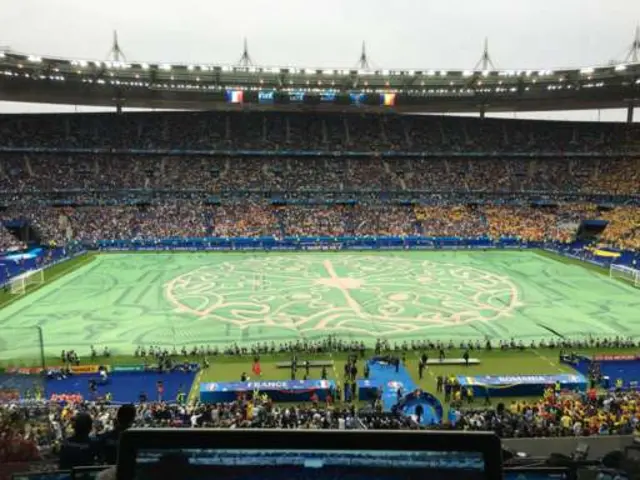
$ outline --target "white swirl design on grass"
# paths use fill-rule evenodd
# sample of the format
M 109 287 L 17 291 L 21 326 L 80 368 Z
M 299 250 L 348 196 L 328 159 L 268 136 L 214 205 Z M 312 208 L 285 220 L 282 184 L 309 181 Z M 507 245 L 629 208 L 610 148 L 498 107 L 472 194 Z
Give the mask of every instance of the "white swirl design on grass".
M 171 280 L 165 287 L 165 296 L 178 312 L 210 321 L 227 323 L 242 329 L 254 326 L 291 329 L 299 332 L 348 333 L 381 336 L 410 333 L 476 322 L 488 322 L 511 316 L 515 308 L 522 306 L 518 288 L 509 277 L 467 266 L 386 256 L 340 255 L 271 255 L 224 262 L 199 268 Z

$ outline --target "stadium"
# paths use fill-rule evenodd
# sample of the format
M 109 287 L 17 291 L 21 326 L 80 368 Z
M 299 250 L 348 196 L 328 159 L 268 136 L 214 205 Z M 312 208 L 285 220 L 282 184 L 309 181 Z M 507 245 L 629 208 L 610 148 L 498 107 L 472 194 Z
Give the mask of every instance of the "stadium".
M 64 451 L 81 415 L 94 417 L 86 436 L 102 438 L 131 426 L 274 429 L 492 431 L 510 445 L 526 439 L 526 448 L 540 456 L 559 451 L 571 453 L 587 436 L 595 453 L 629 445 L 638 433 L 640 305 L 640 128 L 632 116 L 640 102 L 640 39 L 637 35 L 625 62 L 558 70 L 500 70 L 493 67 L 487 45 L 474 70 L 370 69 L 365 46 L 356 69 L 254 66 L 246 47 L 238 65 L 126 62 L 116 38 L 108 61 L 41 56 L 8 50 L 0 52 L 0 100 L 111 107 L 110 113 L 0 114 L 0 379 L 1 474 L 25 475 L 14 478 L 82 478 L 74 467 L 103 465 L 86 473 L 93 476 L 116 461 L 102 450 L 84 463 L 67 461 Z M 624 108 L 627 123 L 585 122 L 488 118 L 487 113 L 587 109 Z M 117 407 L 136 405 L 126 428 Z M 128 112 L 128 107 L 158 108 L 162 111 Z M 41 473 L 60 468 L 59 477 Z M 549 438 L 545 446 L 530 439 Z

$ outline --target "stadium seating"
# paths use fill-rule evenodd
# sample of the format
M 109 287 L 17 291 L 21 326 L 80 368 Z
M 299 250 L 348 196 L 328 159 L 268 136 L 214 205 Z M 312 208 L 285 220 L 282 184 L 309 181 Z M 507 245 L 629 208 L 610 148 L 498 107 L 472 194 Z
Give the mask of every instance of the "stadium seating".
M 355 237 L 408 236 L 507 239 L 565 245 L 568 253 L 583 255 L 582 244 L 572 243 L 582 220 L 603 220 L 608 222 L 599 240 L 613 247 L 640 253 L 640 129 L 633 125 L 521 121 L 428 116 L 310 115 L 299 113 L 178 113 L 108 115 L 0 116 L 0 201 L 0 252 L 23 249 L 26 245 L 11 232 L 27 228 L 41 244 L 95 248 L 101 240 L 175 240 L 211 238 Z M 493 430 L 503 437 L 567 436 L 634 433 L 640 399 L 636 393 L 610 392 L 596 399 L 547 395 L 542 399 L 515 403 L 503 409 L 452 408 L 444 429 Z M 408 417 L 351 406 L 278 407 L 264 399 L 250 405 L 241 399 L 225 404 L 184 406 L 153 402 L 137 406 L 137 425 L 150 427 L 189 426 L 272 428 L 422 429 Z M 0 405 L 0 463 L 49 458 L 69 429 L 74 414 L 87 410 L 93 417 L 95 435 L 113 428 L 115 410 L 111 405 L 91 404 Z M 1 378 L 5 388 L 20 391 L 28 388 L 12 378 Z M 333 362 L 313 362 L 328 366 Z

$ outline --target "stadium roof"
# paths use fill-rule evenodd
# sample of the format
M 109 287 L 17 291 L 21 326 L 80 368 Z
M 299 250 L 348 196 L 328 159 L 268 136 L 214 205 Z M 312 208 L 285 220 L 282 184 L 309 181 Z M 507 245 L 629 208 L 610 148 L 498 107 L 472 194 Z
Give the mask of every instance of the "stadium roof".
M 607 65 L 557 69 L 500 70 L 493 67 L 486 45 L 482 57 L 473 70 L 415 69 L 370 69 L 364 48 L 357 66 L 353 68 L 268 67 L 254 65 L 246 47 L 238 65 L 127 62 L 115 36 L 111 58 L 106 61 L 46 57 L 9 51 L 0 52 L 0 100 L 86 105 L 187 109 L 336 110 L 355 109 L 406 112 L 533 111 L 608 108 L 627 108 L 640 105 L 640 66 L 636 49 L 624 62 Z M 640 40 L 636 39 L 632 48 L 640 49 Z

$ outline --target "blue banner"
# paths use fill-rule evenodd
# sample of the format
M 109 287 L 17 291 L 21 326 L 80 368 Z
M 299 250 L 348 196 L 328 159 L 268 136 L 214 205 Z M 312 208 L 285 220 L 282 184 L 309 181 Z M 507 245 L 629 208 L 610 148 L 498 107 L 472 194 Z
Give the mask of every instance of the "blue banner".
M 239 394 L 252 394 L 256 392 L 267 395 L 271 400 L 292 402 L 297 401 L 309 401 L 315 392 L 319 400 L 324 400 L 329 393 L 335 390 L 335 381 L 323 380 L 285 380 L 261 381 L 200 383 L 200 400 L 205 403 L 211 403 L 226 402 L 235 400 Z
M 5 260 L 10 261 L 19 262 L 23 260 L 31 260 L 37 258 L 43 254 L 43 248 L 36 248 L 27 251 L 16 253 L 10 253 L 0 257 L 0 262 Z
M 542 395 L 546 389 L 559 383 L 562 389 L 586 391 L 587 383 L 585 376 L 578 374 L 560 374 L 558 375 L 528 375 L 468 376 L 461 375 L 456 377 L 462 387 L 472 387 L 475 396 L 483 396 L 488 389 L 489 395 L 508 396 L 525 396 Z

